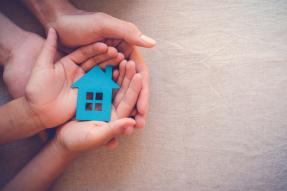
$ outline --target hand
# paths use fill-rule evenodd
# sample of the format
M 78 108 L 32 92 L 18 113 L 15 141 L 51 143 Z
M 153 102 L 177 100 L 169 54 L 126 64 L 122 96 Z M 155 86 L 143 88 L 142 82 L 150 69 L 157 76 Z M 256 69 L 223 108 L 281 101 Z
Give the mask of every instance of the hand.
M 83 122 L 75 122 L 77 121 L 70 122 L 65 125 L 58 130 L 57 133 L 56 139 L 58 143 L 69 151 L 76 152 L 82 151 L 97 147 L 105 144 L 108 148 L 113 149 L 118 145 L 118 141 L 116 140 L 116 136 L 121 135 L 130 135 L 133 131 L 135 125 L 135 121 L 131 119 L 126 118 L 131 114 L 137 102 L 137 99 L 141 90 L 142 84 L 142 79 L 141 74 L 136 73 L 135 64 L 133 61 L 125 61 L 125 60 L 120 63 L 120 70 L 113 73 L 113 77 L 121 87 L 119 91 L 115 93 L 112 110 L 112 119 L 110 123 L 100 122 L 95 121 Z
M 136 72 L 141 74 L 142 78 L 142 89 L 139 96 L 136 107 L 136 110 L 132 113 L 136 113 L 135 120 L 136 118 L 136 127 L 138 128 L 142 128 L 144 127 L 148 112 L 149 100 L 149 70 L 139 50 L 135 46 L 131 46 L 131 45 L 123 41 L 113 40 L 108 40 L 104 42 L 109 46 L 116 47 L 118 51 L 124 54 L 126 59 L 135 61 L 136 65 Z
M 136 127 L 139 128 L 143 128 L 145 125 L 146 120 L 148 112 L 149 104 L 149 71 L 148 67 L 145 63 L 142 56 L 137 48 L 134 48 L 133 52 L 131 54 L 130 59 L 135 61 L 136 65 L 136 71 L 141 74 L 142 78 L 142 87 L 137 103 L 137 113 L 135 117 L 136 123 L 137 124 Z
M 54 29 L 50 29 L 48 35 L 47 39 L 39 56 L 36 62 L 26 89 L 25 96 L 26 100 L 27 100 L 31 110 L 37 115 L 43 126 L 47 128 L 56 126 L 62 124 L 73 116 L 75 112 L 76 104 L 77 90 L 71 88 L 71 84 L 80 78 L 84 74 L 84 70 L 79 65 L 84 65 L 91 60 L 98 60 L 105 59 L 102 53 L 106 52 L 108 48 L 104 43 L 96 43 L 83 47 L 64 57 L 55 63 L 54 64 L 57 42 L 56 44 L 57 36 Z
M 133 24 L 113 17 L 104 13 L 94 13 L 78 10 L 70 11 L 66 14 L 64 12 L 55 18 L 55 20 L 48 23 L 47 26 L 55 28 L 59 35 L 60 41 L 64 46 L 68 47 L 73 48 L 92 43 L 102 41 L 108 38 L 115 39 L 120 39 L 125 41 L 132 45 L 135 45 L 149 48 L 154 46 L 156 42 L 152 39 L 142 34 L 140 30 Z
M 54 140 L 57 144 L 67 152 L 76 153 L 89 150 L 93 148 L 97 148 L 108 143 L 112 138 L 120 135 L 124 135 L 124 130 L 135 125 L 135 120 L 128 118 L 122 118 L 124 119 L 119 119 L 108 123 L 104 122 L 92 121 L 80 122 L 76 121 L 72 121 L 66 124 L 62 127 L 57 130 L 56 138 Z

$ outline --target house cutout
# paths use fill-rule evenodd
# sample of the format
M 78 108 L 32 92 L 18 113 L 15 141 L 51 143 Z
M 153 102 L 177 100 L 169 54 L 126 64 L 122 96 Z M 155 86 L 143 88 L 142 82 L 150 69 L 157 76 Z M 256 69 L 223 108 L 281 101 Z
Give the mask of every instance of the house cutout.
M 79 80 L 72 84 L 72 88 L 78 88 L 78 93 L 76 115 L 76 120 L 87 120 L 106 121 L 110 121 L 111 117 L 112 103 L 112 89 L 120 89 L 119 85 L 112 80 L 112 66 L 107 66 L 104 72 L 100 67 L 96 66 L 87 73 L 79 79 Z

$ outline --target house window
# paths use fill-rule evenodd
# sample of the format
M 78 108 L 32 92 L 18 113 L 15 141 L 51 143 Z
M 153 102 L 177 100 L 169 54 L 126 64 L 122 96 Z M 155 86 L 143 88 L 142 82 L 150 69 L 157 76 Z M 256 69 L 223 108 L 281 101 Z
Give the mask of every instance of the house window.
M 93 104 L 91 103 L 86 103 L 85 109 L 87 110 L 85 111 L 92 111 L 92 108 Z
M 101 92 L 87 92 L 86 95 L 86 101 L 85 110 L 88 111 L 102 111 L 103 107 L 102 103 L 103 101 L 103 93 Z
M 103 93 L 98 93 L 100 92 L 96 93 L 95 99 L 98 100 L 103 100 Z
M 98 111 L 102 111 L 102 103 L 96 103 L 95 106 L 95 110 Z
M 92 100 L 93 98 L 94 93 L 92 92 L 87 92 L 86 95 L 86 100 Z

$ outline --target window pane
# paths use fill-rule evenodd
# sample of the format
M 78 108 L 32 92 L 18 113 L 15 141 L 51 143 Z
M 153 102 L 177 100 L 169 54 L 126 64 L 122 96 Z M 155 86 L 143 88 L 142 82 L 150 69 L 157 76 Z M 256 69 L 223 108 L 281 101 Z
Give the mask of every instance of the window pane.
M 93 92 L 87 92 L 86 95 L 86 100 L 92 100 L 93 98 L 93 94 L 94 96 Z
M 98 92 L 97 94 L 96 92 L 96 96 L 95 99 L 98 100 L 103 100 L 103 93 Z
M 93 107 L 92 109 L 93 104 L 91 103 L 86 103 L 85 110 L 88 111 L 92 111 Z
M 102 111 L 102 104 L 100 103 L 96 103 L 95 106 L 95 110 L 98 111 Z

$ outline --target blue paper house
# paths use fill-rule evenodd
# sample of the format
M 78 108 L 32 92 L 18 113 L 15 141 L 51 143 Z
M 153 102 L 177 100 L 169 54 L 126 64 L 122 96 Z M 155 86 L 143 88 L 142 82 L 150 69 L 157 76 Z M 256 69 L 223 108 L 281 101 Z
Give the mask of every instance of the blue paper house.
M 106 121 L 110 121 L 111 117 L 112 103 L 112 89 L 118 89 L 119 85 L 112 80 L 112 66 L 107 66 L 104 72 L 100 67 L 96 66 L 87 73 L 72 85 L 73 88 L 78 88 L 77 108 L 76 113 L 76 120 L 89 120 Z

